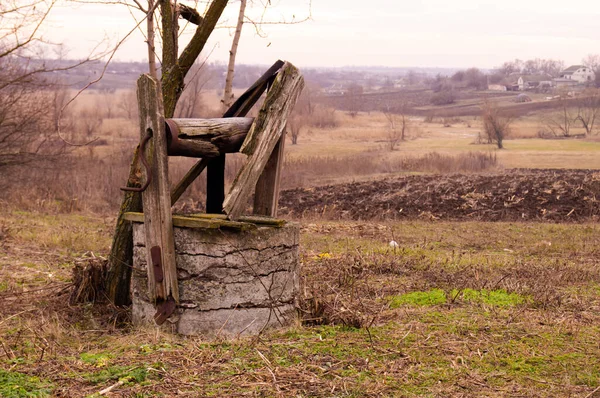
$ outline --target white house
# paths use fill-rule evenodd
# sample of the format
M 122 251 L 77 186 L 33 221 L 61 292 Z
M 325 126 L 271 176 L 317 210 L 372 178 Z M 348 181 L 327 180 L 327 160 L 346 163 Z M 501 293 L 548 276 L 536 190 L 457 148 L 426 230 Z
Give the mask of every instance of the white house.
M 553 86 L 552 77 L 548 75 L 518 75 L 516 82 L 517 83 L 513 83 L 513 87 L 517 88 L 520 91 L 540 89 L 542 90 L 551 88 Z
M 560 77 L 556 80 L 569 80 L 574 81 L 578 83 L 582 83 L 591 82 L 595 80 L 595 75 L 594 71 L 590 68 L 583 65 L 573 65 L 561 72 Z

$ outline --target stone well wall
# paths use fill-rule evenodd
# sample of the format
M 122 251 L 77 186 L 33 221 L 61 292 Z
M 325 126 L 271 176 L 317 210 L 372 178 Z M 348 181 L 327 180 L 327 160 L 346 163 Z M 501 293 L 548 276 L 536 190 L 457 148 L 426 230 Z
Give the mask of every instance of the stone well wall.
M 266 328 L 289 324 L 297 318 L 296 301 L 299 291 L 299 261 L 298 257 L 299 227 L 291 222 L 280 228 L 262 226 L 246 231 L 240 231 L 174 227 L 175 246 L 180 298 L 180 305 L 174 314 L 163 325 L 172 331 L 185 335 L 233 337 L 256 334 Z M 134 269 L 131 282 L 134 324 L 152 323 L 155 310 L 148 297 L 144 228 L 143 224 L 134 222 Z

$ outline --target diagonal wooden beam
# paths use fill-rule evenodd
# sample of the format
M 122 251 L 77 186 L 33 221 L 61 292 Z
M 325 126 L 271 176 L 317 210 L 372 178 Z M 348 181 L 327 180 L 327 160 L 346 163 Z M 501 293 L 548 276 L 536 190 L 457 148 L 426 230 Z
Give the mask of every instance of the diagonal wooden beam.
M 249 88 L 241 95 L 223 115 L 223 117 L 244 117 L 250 111 L 266 90 L 268 86 L 273 80 L 278 72 L 285 63 L 279 59 Z M 175 190 L 172 193 L 172 204 L 176 203 L 181 196 L 206 167 L 210 163 L 204 159 L 197 162 L 187 174 L 182 179 L 177 185 Z M 219 207 L 217 213 L 221 213 L 222 204 L 224 197 L 224 181 L 218 179 L 211 181 L 212 185 L 206 190 L 214 196 L 214 192 L 218 192 L 218 198 L 215 206 Z M 214 163 L 212 167 L 218 167 Z
M 250 196 L 284 130 L 289 116 L 304 86 L 304 80 L 298 69 L 287 61 L 278 74 L 269 90 L 266 98 L 240 150 L 244 154 L 248 155 L 248 159 L 237 175 L 223 204 L 223 209 L 231 220 L 236 220 L 241 215 L 248 203 Z

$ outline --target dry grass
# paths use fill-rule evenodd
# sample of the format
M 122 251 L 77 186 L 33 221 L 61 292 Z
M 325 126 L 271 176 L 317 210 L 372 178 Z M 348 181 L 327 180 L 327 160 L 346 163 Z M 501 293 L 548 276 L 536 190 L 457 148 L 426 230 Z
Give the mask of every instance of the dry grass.
M 433 152 L 418 156 L 412 156 L 400 157 L 389 154 L 360 153 L 355 156 L 341 156 L 288 158 L 285 164 L 282 179 L 282 188 L 306 187 L 359 179 L 364 179 L 375 175 L 379 177 L 392 174 L 407 173 L 436 173 L 441 174 L 462 172 L 463 173 L 476 173 L 497 168 L 496 154 L 489 152 L 467 152 L 454 155 Z
M 76 234 L 77 217 L 65 215 L 38 225 L 39 214 L 1 212 L 4 229 L 0 296 L 4 304 L 0 324 L 0 396 L 84 397 L 113 386 L 109 396 L 372 396 L 436 396 L 455 397 L 478 396 L 525 396 L 529 397 L 588 396 L 600 386 L 597 340 L 600 304 L 600 277 L 596 250 L 600 234 L 596 225 L 557 225 L 525 223 L 304 223 L 301 239 L 306 324 L 248 339 L 227 342 L 178 337 L 128 326 L 121 311 L 104 305 L 68 305 L 69 266 L 88 248 L 95 248 L 98 240 L 109 241 L 109 230 L 77 246 L 79 250 L 57 256 L 56 249 L 20 235 L 15 225 L 36 225 L 39 236 Z M 87 230 L 104 229 L 106 221 L 89 217 Z M 399 243 L 395 248 L 387 244 L 392 239 Z
M 497 151 L 493 145 L 473 145 L 482 130 L 480 118 L 471 116 L 446 118 L 436 117 L 427 123 L 417 117 L 410 117 L 410 135 L 393 150 L 389 150 L 388 124 L 384 115 L 378 112 L 360 113 L 354 118 L 341 111 L 335 111 L 333 115 L 337 127 L 303 127 L 297 145 L 286 145 L 286 168 L 284 172 L 284 186 L 288 188 L 297 186 L 320 185 L 358 179 L 377 178 L 393 173 L 455 171 L 465 172 L 476 171 L 486 168 L 463 163 L 472 152 L 495 153 L 494 166 L 509 168 L 600 168 L 600 159 L 596 154 L 600 147 L 597 135 L 586 139 L 550 140 L 536 138 L 540 123 L 540 115 L 521 117 L 515 121 L 511 134 L 505 142 L 505 150 Z M 22 209 L 56 212 L 87 211 L 101 212 L 114 211 L 119 206 L 121 195 L 119 188 L 126 182 L 131 153 L 138 140 L 137 122 L 119 105 L 128 91 L 112 93 L 89 91 L 74 103 L 69 111 L 71 120 L 74 116 L 91 115 L 84 110 L 95 109 L 103 119 L 93 137 L 84 137 L 75 122 L 72 132 L 65 134 L 76 142 L 83 142 L 95 137 L 100 138 L 93 145 L 73 150 L 60 165 L 55 163 L 8 173 L 1 184 L 3 189 L 0 198 Z M 205 194 L 205 182 L 202 176 L 190 189 L 183 200 L 197 209 L 202 207 Z M 170 164 L 173 183 L 186 172 L 195 160 L 172 158 Z M 232 181 L 243 160 L 242 156 L 228 156 L 227 182 Z M 208 108 L 218 106 L 219 100 L 215 92 L 209 92 L 203 98 Z M 109 118 L 107 106 L 112 100 L 113 105 Z

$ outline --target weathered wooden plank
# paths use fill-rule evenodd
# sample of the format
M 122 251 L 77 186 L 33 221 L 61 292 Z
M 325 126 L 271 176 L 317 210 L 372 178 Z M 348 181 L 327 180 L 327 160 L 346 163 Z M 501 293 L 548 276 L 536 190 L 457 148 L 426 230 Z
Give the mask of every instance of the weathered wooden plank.
M 225 219 L 200 217 L 196 215 L 172 215 L 173 226 L 178 227 L 189 228 L 212 229 L 217 229 L 222 228 L 240 230 L 244 231 L 256 228 L 254 224 L 247 222 L 238 222 Z M 130 212 L 124 215 L 125 220 L 142 223 L 145 221 L 144 213 Z
M 246 163 L 237 175 L 223 204 L 223 209 L 230 219 L 235 220 L 241 215 L 248 201 L 249 197 L 284 130 L 289 116 L 304 85 L 304 80 L 298 69 L 291 64 L 286 62 L 275 79 L 259 112 L 240 150 L 249 156 Z
M 167 143 L 160 93 L 156 81 L 148 75 L 142 75 L 137 81 L 137 91 L 140 119 L 140 132 L 142 140 L 146 135 L 151 134 L 152 138 L 147 145 L 145 155 L 151 168 L 152 178 L 148 188 L 141 194 L 143 203 L 146 246 L 146 253 L 148 264 L 153 264 L 151 249 L 156 246 L 160 247 L 160 256 L 163 277 L 161 282 L 155 276 L 154 267 L 148 267 L 148 285 L 151 296 L 157 305 L 172 300 L 179 302 L 177 276 L 175 259 L 171 205 L 171 197 L 169 189 L 168 170 Z
M 285 137 L 285 130 L 277 143 L 255 187 L 253 214 L 271 217 L 276 217 L 277 215 L 280 186 L 280 177 L 284 155 Z
M 255 215 L 250 215 L 246 216 L 240 216 L 239 219 L 240 222 L 276 227 L 281 227 L 286 225 L 287 221 L 283 219 L 274 218 L 265 216 Z M 193 213 L 188 216 L 201 218 L 206 219 L 218 219 L 223 220 L 227 219 L 227 215 L 221 214 L 199 213 Z
M 236 117 L 232 118 L 196 119 L 167 119 L 167 133 L 170 137 L 169 156 L 206 157 L 217 157 L 224 153 L 231 153 L 238 152 L 253 122 L 253 118 L 247 118 Z
M 236 135 L 241 134 L 246 135 L 248 132 L 255 118 L 247 117 L 232 117 L 230 118 L 193 119 L 170 119 L 179 127 L 179 137 L 183 139 L 206 139 L 211 140 L 219 137 Z

